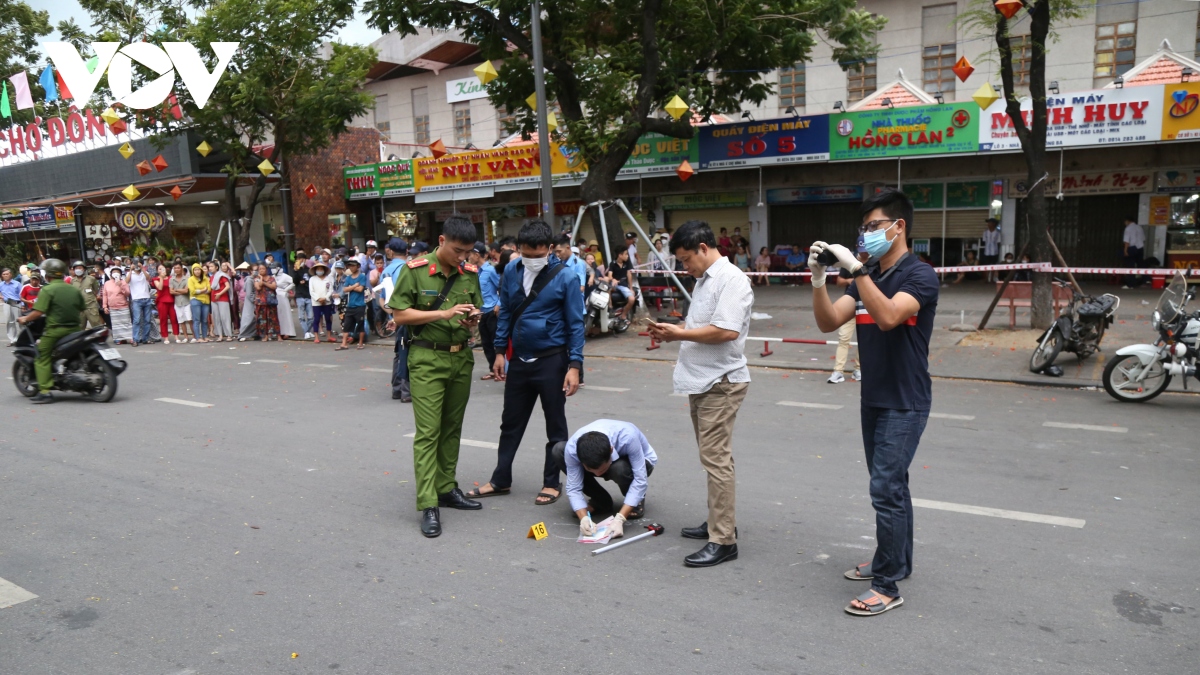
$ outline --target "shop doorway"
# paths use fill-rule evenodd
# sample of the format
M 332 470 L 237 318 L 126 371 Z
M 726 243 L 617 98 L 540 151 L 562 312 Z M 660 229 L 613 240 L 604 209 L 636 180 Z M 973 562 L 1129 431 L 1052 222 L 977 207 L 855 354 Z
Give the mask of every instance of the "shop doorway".
M 805 249 L 816 240 L 840 244 L 853 248 L 857 239 L 861 219 L 859 215 L 860 202 L 845 203 L 782 205 L 774 205 L 770 207 L 769 245 L 773 253 L 777 246 L 798 244 Z
M 1122 266 L 1122 238 L 1124 230 L 1124 217 L 1138 214 L 1139 194 L 1121 194 L 1077 197 L 1066 197 L 1060 201 L 1052 198 L 1047 200 L 1050 233 L 1069 266 Z M 1017 251 L 1028 241 L 1025 200 L 1018 200 L 1017 217 Z

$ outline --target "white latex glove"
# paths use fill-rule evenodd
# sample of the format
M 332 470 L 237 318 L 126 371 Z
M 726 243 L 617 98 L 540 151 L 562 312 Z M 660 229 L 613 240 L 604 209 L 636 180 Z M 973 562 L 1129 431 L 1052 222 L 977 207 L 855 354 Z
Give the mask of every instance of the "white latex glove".
M 830 244 L 825 246 L 825 250 L 835 255 L 838 260 L 837 266 L 853 273 L 863 266 L 852 251 L 843 245 L 837 244 Z
M 579 529 L 582 536 L 590 537 L 596 535 L 597 527 L 589 516 L 584 516 L 580 521 Z
M 618 513 L 610 524 L 608 530 L 611 534 L 613 539 L 623 537 L 623 526 L 627 520 L 622 514 Z
M 826 266 L 819 263 L 817 259 L 818 255 L 829 245 L 821 241 L 816 241 L 811 246 L 808 261 L 808 266 L 811 273 L 811 282 L 814 289 L 824 286 L 826 279 Z

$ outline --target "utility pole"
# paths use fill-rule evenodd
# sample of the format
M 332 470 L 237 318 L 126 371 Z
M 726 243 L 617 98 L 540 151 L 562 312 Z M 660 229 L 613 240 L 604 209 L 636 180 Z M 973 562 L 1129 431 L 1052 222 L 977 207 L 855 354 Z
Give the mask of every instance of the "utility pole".
M 533 0 L 531 21 L 534 64 L 537 123 L 541 178 L 541 190 L 542 198 L 541 211 L 543 218 L 553 219 L 554 207 L 551 171 L 551 148 L 547 123 L 548 104 L 545 84 L 541 29 L 541 15 L 540 0 Z

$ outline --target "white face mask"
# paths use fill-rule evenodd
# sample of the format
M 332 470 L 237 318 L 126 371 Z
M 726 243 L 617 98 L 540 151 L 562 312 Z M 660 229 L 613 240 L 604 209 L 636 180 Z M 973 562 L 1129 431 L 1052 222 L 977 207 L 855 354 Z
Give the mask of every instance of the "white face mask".
M 524 267 L 536 273 L 538 273 L 548 265 L 548 255 L 547 257 L 535 258 L 522 258 Z

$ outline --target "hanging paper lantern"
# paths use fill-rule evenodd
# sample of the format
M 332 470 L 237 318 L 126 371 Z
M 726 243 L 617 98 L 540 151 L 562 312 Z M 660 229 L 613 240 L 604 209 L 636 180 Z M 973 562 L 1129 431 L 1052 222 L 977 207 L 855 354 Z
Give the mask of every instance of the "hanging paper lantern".
M 676 172 L 682 182 L 689 179 L 695 172 L 690 164 L 686 159 L 677 167 Z
M 308 183 L 310 184 L 306 185 L 303 191 L 306 196 L 311 199 L 317 195 L 317 189 L 313 183 Z
M 446 148 L 442 140 L 439 139 L 428 146 L 434 158 L 439 158 L 447 154 Z
M 146 175 L 150 173 L 153 169 L 149 161 L 144 160 L 135 165 L 140 175 Z
M 265 159 L 257 165 L 258 170 L 265 176 L 269 175 L 275 170 L 275 166 L 267 159 Z
M 548 112 L 547 119 L 547 129 L 552 132 L 558 128 L 558 122 L 555 115 L 553 111 Z
M 119 149 L 120 154 L 126 159 L 133 155 L 135 151 L 129 142 L 125 142 Z
M 664 108 L 673 119 L 678 120 L 689 108 L 686 102 L 677 95 L 675 95 L 666 105 Z
M 498 73 L 490 60 L 485 62 L 476 67 L 473 71 L 481 83 L 486 86 L 490 82 L 498 77 Z
M 127 125 L 125 121 L 117 119 L 117 121 L 109 125 L 111 132 L 116 135 L 123 133 L 127 130 Z
M 178 200 L 183 194 L 183 192 L 178 185 L 172 188 L 169 193 L 173 198 L 174 201 L 178 201 Z
M 974 72 L 974 68 L 965 56 L 962 56 L 952 68 L 952 70 L 959 79 L 964 82 Z
M 155 168 L 157 172 L 161 172 L 169 166 L 167 162 L 160 153 L 159 155 L 154 158 L 151 163 Z
M 206 141 L 202 141 L 196 148 L 197 152 L 203 157 L 207 157 L 207 155 L 211 153 L 213 149 Z
M 537 102 L 536 91 L 524 100 L 528 104 L 530 108 L 536 110 L 537 106 Z
M 126 201 L 133 201 L 140 197 L 141 193 L 134 185 L 130 184 L 128 187 L 121 191 L 121 194 L 126 197 Z
M 120 117 L 113 108 L 109 107 L 102 112 L 100 116 L 107 124 L 111 126 L 121 119 Z
M 986 109 L 999 99 L 999 95 L 992 86 L 990 82 L 985 82 L 972 96 L 973 100 L 978 104 L 981 109 Z
M 994 4 L 996 10 L 1000 13 L 1007 19 L 1012 19 L 1023 7 L 1021 0 L 997 0 Z

